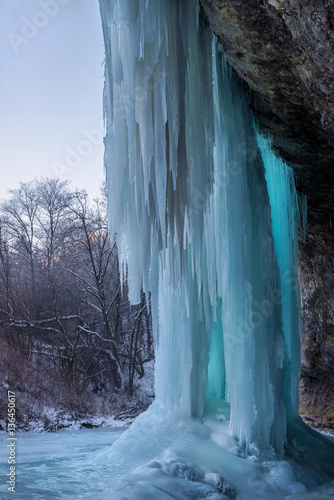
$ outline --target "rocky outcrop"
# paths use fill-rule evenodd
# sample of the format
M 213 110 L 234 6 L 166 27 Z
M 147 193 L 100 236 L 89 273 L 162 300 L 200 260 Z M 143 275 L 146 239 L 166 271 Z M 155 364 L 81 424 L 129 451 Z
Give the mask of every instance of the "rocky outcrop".
M 334 271 L 333 267 L 334 259 L 334 235 L 332 231 L 324 230 L 323 226 L 309 225 L 307 231 L 305 243 L 300 242 L 300 249 L 299 253 L 300 263 L 299 273 L 301 288 L 302 314 L 302 366 L 300 388 L 301 403 L 299 412 L 313 425 L 334 429 Z
M 219 39 L 227 60 L 251 90 L 251 102 L 260 125 L 261 130 L 272 134 L 274 147 L 279 153 L 296 171 L 297 189 L 308 196 L 309 219 L 324 224 L 329 224 L 329 215 L 334 213 L 334 99 L 333 95 L 334 83 L 333 78 L 334 56 L 334 0 L 201 0 L 205 14 Z

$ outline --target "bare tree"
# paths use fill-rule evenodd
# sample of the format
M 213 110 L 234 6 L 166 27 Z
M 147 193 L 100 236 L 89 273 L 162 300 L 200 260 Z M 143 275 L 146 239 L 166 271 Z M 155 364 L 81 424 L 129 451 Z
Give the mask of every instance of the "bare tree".
M 3 225 L 7 233 L 9 245 L 25 259 L 29 262 L 31 290 L 34 291 L 34 246 L 36 237 L 35 232 L 36 227 L 35 225 L 38 202 L 35 189 L 32 183 L 21 183 L 20 188 L 8 191 L 11 195 L 10 199 L 3 202 L 1 208 L 3 220 Z
M 127 297 L 127 282 L 121 288 L 116 238 L 108 235 L 106 201 L 103 197 L 91 204 L 85 191 L 71 191 L 67 182 L 53 179 L 44 179 L 21 185 L 19 189 L 10 191 L 10 198 L 0 205 L 0 325 L 8 334 L 9 340 L 21 350 L 26 357 L 44 357 L 58 374 L 77 381 L 97 392 L 128 389 L 132 395 L 135 380 L 145 375 L 144 364 L 152 359 L 153 353 L 149 311 L 143 293 L 141 305 L 131 306 Z
M 36 183 L 36 198 L 38 202 L 38 207 L 36 212 L 36 216 L 38 223 L 38 229 L 37 233 L 40 245 L 45 253 L 46 263 L 47 268 L 50 269 L 53 258 L 54 259 L 69 235 L 71 228 L 69 216 L 69 205 L 71 200 L 72 194 L 68 189 L 69 181 L 61 181 L 58 179 L 43 179 Z

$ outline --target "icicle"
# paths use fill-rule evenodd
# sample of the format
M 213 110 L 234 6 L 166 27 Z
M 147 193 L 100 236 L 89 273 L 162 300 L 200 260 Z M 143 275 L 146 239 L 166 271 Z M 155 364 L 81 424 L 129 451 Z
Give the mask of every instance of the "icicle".
M 286 373 L 285 384 L 285 396 L 288 412 L 294 417 L 298 416 L 299 397 L 300 345 L 300 296 L 298 276 L 298 227 L 300 219 L 298 197 L 295 187 L 293 170 L 272 152 L 270 141 L 257 134 L 258 141 L 264 162 L 271 208 L 272 225 L 278 262 L 280 270 L 281 288 L 280 300 L 282 307 L 283 328 L 285 339 L 285 369 Z M 306 196 L 302 197 L 302 219 L 305 235 L 306 213 Z
M 110 233 L 116 232 L 123 243 L 120 262 L 122 274 L 127 264 L 130 295 L 134 303 L 139 300 L 141 283 L 146 294 L 151 293 L 153 324 L 156 348 L 156 398 L 160 407 L 187 415 L 202 416 L 207 396 L 226 397 L 231 404 L 231 432 L 246 447 L 255 442 L 262 447 L 273 447 L 281 453 L 285 437 L 286 403 L 296 405 L 295 395 L 298 367 L 297 350 L 299 340 L 294 339 L 293 328 L 297 321 L 293 301 L 296 291 L 290 292 L 282 317 L 282 303 L 277 297 L 280 293 L 280 276 L 271 228 L 271 216 L 263 163 L 257 147 L 247 100 L 242 90 L 217 49 L 217 43 L 199 16 L 198 2 L 186 0 L 100 0 L 103 29 L 106 42 L 106 61 L 105 111 L 107 122 L 106 152 L 105 157 L 109 195 Z M 279 184 L 280 193 L 292 188 L 291 179 L 286 176 Z M 296 255 L 295 241 L 288 229 L 289 248 Z M 288 222 L 294 221 L 294 208 L 286 205 Z M 286 383 L 285 370 L 290 359 L 297 367 L 289 369 Z M 288 313 L 294 319 L 288 327 Z M 283 327 L 287 342 L 284 347 Z
M 301 194 L 300 197 L 300 205 L 301 219 L 303 230 L 304 245 L 306 242 L 306 235 L 307 215 L 307 196 L 303 194 Z

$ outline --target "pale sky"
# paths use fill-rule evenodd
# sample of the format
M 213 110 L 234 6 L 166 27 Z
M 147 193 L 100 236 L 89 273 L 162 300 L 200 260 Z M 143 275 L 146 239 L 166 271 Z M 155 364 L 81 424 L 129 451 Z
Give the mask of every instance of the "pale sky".
M 92 197 L 97 195 L 103 178 L 102 107 L 104 51 L 98 0 L 0 0 L 0 198 L 5 197 L 7 189 L 19 187 L 20 180 L 25 182 L 35 178 L 60 176 L 71 181 L 73 187 L 86 188 Z

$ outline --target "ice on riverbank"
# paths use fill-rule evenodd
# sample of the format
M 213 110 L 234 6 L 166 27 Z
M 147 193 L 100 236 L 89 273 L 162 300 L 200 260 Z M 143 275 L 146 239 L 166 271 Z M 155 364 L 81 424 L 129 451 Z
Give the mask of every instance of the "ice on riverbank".
M 308 456 L 303 446 L 296 442 L 293 449 L 294 456 L 278 460 L 274 450 L 261 450 L 254 448 L 253 454 L 245 454 L 244 448 L 229 433 L 229 405 L 223 402 L 211 401 L 202 420 L 185 419 L 155 405 L 137 419 L 131 428 L 118 439 L 111 448 L 96 457 L 95 463 L 109 463 L 122 477 L 116 490 L 105 492 L 94 499 L 133 500 L 166 499 L 171 497 L 177 499 L 213 499 L 236 498 L 240 500 L 269 500 L 334 498 L 334 483 L 320 485 L 327 477 L 325 472 L 321 475 L 312 462 L 316 456 L 331 459 L 331 451 L 313 436 L 309 436 Z M 225 481 L 226 490 L 222 489 Z

